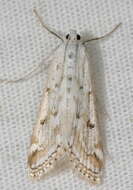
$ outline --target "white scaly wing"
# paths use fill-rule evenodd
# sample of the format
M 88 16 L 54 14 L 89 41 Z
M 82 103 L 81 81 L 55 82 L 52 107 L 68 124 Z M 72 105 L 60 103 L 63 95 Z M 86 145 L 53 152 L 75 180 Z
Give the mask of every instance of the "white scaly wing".
M 59 115 L 58 111 L 58 107 L 60 100 L 60 91 L 59 91 L 61 83 L 63 77 L 64 57 L 65 47 L 63 43 L 57 50 L 54 54 L 51 59 L 52 60 L 48 69 L 48 76 L 46 85 L 44 89 L 43 98 L 41 104 L 37 122 L 33 130 L 30 149 L 28 157 L 28 161 L 29 175 L 32 177 L 36 178 L 40 178 L 42 175 L 47 173 L 51 169 L 52 169 L 57 159 L 61 157 L 63 152 L 62 148 L 60 144 L 60 126 L 59 124 L 61 115 Z
M 85 47 L 81 45 L 78 54 L 78 59 L 77 57 L 78 63 L 77 78 L 79 86 L 78 88 L 79 90 L 77 98 L 77 110 L 75 122 L 75 126 L 72 133 L 70 147 L 70 154 L 72 165 L 74 166 L 74 170 L 78 171 L 81 175 L 87 178 L 92 184 L 96 184 L 100 183 L 100 180 L 101 170 L 103 167 L 103 153 L 102 146 L 99 133 L 99 128 L 96 114 L 95 101 L 92 86 L 89 64 L 90 64 L 87 56 Z

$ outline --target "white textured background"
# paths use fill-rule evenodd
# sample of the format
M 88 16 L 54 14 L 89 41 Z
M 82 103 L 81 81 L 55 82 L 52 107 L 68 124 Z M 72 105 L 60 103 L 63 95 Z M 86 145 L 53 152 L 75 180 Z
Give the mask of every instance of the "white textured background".
M 43 88 L 44 80 L 44 74 L 40 74 L 27 81 L 15 84 L 0 84 L 0 189 L 5 190 L 21 190 L 25 189 L 30 190 L 85 190 L 89 189 L 92 190 L 96 189 L 103 190 L 133 190 L 133 103 L 132 99 L 133 81 L 133 0 L 39 0 L 0 0 L 0 78 L 14 79 L 24 75 L 36 67 L 56 45 L 59 41 L 53 36 L 43 29 L 34 16 L 32 11 L 33 7 L 36 7 L 46 23 L 59 30 L 67 33 L 70 28 L 75 28 L 80 32 L 87 33 L 91 36 L 99 36 L 111 30 L 119 22 L 123 23 L 121 27 L 109 37 L 98 42 L 89 43 L 88 49 L 94 69 L 94 77 L 97 87 L 97 96 L 101 101 L 100 105 L 106 104 L 106 110 L 110 117 L 101 128 L 106 139 L 108 153 L 104 177 L 103 184 L 97 187 L 92 187 L 86 182 L 74 176 L 71 170 L 67 169 L 40 182 L 32 182 L 27 178 L 26 165 L 28 148 L 33 125 L 36 120 L 37 112 Z

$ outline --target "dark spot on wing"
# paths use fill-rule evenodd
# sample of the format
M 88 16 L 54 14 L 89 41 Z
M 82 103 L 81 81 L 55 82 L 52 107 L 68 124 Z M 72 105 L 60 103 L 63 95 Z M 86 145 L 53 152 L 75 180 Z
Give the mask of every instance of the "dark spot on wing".
M 43 120 L 40 120 L 40 124 L 43 125 L 44 125 L 45 121 L 45 119 L 41 119 Z
M 55 87 L 58 88 L 58 84 L 56 82 Z
M 72 81 L 72 77 L 68 77 L 68 80 L 71 81 Z
M 56 116 L 58 112 L 57 111 L 52 114 L 55 116 Z
M 90 122 L 89 128 L 91 129 L 95 127 L 95 125 L 91 123 Z
M 79 113 L 76 113 L 76 118 L 79 119 L 80 118 Z
M 91 129 L 95 127 L 95 125 L 89 122 L 91 121 L 89 119 L 87 122 L 87 127 Z
M 67 56 L 71 59 L 73 57 L 73 53 L 72 52 Z
M 50 88 L 46 88 L 48 89 L 45 91 L 49 92 L 50 90 Z

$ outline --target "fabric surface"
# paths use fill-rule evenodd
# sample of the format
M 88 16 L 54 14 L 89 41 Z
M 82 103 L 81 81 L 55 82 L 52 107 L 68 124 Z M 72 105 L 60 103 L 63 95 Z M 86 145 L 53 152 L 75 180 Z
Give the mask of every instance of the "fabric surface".
M 24 190 L 22 189 L 37 190 L 79 190 L 95 189 L 104 190 L 133 190 L 133 103 L 132 99 L 133 83 L 133 50 L 132 46 L 133 42 L 133 5 L 132 0 L 92 0 L 68 0 L 10 0 L 0 0 L 0 79 L 17 79 L 27 74 L 38 66 L 56 46 L 60 41 L 43 29 L 34 15 L 32 10 L 35 6 L 39 13 L 47 24 L 56 29 L 65 33 L 68 33 L 70 29 L 75 29 L 84 35 L 91 37 L 100 36 L 112 30 L 118 23 L 122 22 L 122 26 L 118 28 L 115 32 L 105 39 L 94 42 L 88 43 L 88 51 L 93 68 L 95 85 L 99 108 L 102 134 L 105 138 L 104 143 L 106 147 L 106 164 L 104 172 L 102 185 L 95 187 L 91 186 L 85 181 L 76 176 L 66 165 L 58 172 L 39 182 L 33 182 L 27 176 L 27 154 L 33 126 L 35 124 L 45 80 L 45 76 L 44 72 L 39 74 L 24 82 L 4 84 L 0 83 L 0 189 L 7 190 Z

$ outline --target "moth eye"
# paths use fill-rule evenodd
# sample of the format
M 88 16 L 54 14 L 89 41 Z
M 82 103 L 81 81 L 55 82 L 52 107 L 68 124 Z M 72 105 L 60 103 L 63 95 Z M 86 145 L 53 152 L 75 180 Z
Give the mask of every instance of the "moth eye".
M 69 39 L 70 35 L 68 33 L 66 36 L 66 39 Z
M 79 34 L 77 34 L 77 40 L 80 40 L 81 38 Z

